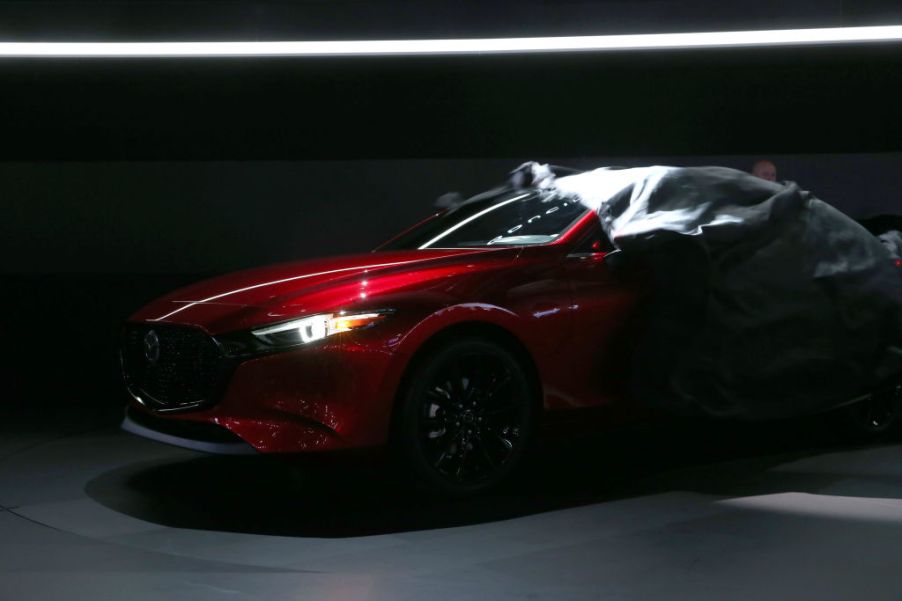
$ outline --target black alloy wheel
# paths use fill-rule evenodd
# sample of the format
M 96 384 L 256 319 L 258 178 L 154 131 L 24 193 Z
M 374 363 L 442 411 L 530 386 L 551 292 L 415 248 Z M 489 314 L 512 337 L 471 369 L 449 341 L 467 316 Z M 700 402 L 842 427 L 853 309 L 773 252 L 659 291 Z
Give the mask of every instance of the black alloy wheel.
M 902 385 L 896 385 L 876 392 L 863 401 L 856 403 L 848 408 L 845 414 L 847 428 L 853 436 L 863 440 L 879 438 L 885 435 L 898 426 L 902 415 Z
M 520 462 L 532 435 L 537 403 L 522 365 L 512 353 L 497 343 L 479 338 L 459 339 L 441 347 L 416 367 L 402 400 L 396 433 L 403 458 L 420 484 L 431 490 L 447 494 L 468 494 L 491 488 L 506 478 Z

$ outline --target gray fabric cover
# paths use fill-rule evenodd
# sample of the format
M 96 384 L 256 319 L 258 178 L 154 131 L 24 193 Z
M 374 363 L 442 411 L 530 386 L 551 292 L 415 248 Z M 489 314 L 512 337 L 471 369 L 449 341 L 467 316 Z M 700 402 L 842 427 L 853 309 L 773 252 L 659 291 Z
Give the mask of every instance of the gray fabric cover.
M 888 250 L 893 258 L 896 259 L 902 258 L 902 233 L 898 230 L 890 230 L 881 234 L 877 237 Z
M 772 183 L 736 170 L 720 167 L 680 168 L 658 166 L 629 169 L 605 168 L 556 179 L 553 185 L 563 192 L 575 195 L 597 212 L 621 259 L 620 269 L 648 269 L 652 292 L 643 305 L 640 334 L 635 347 L 633 381 L 636 394 L 649 404 L 712 415 L 754 419 L 790 416 L 835 408 L 865 394 L 902 373 L 902 276 L 884 245 L 860 225 L 794 183 Z

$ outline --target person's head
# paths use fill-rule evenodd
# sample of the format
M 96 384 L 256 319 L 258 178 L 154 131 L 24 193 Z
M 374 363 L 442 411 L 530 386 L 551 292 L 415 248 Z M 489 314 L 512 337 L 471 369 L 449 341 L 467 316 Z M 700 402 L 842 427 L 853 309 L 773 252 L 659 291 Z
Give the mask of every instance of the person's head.
M 766 159 L 762 159 L 754 163 L 751 173 L 755 176 L 770 181 L 776 181 L 777 177 L 777 171 L 774 163 Z

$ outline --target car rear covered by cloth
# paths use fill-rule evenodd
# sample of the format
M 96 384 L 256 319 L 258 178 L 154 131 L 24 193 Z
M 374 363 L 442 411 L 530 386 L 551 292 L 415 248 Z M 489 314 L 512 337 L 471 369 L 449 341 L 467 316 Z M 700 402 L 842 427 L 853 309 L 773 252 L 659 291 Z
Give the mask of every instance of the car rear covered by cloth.
M 633 383 L 635 395 L 650 405 L 726 417 L 754 419 L 784 417 L 832 409 L 890 383 L 902 373 L 902 274 L 883 244 L 860 225 L 792 182 L 771 182 L 725 167 L 682 168 L 658 166 L 628 169 L 604 168 L 559 178 L 550 185 L 577 197 L 596 212 L 617 250 L 611 257 L 623 270 L 641 266 L 650 273 L 652 294 L 645 300 L 643 333 L 635 345 Z M 541 185 L 550 186 L 546 173 Z

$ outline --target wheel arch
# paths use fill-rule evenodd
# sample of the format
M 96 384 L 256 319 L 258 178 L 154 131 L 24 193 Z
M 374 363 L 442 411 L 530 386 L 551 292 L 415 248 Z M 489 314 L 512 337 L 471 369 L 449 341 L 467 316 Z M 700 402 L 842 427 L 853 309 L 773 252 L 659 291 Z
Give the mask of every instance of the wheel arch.
M 393 401 L 390 435 L 393 433 L 401 400 L 407 389 L 411 378 L 418 368 L 430 355 L 434 350 L 456 339 L 464 337 L 482 338 L 496 343 L 512 353 L 525 370 L 537 409 L 541 412 L 544 402 L 544 390 L 538 368 L 532 355 L 524 343 L 508 329 L 498 324 L 486 321 L 471 320 L 456 323 L 446 326 L 434 332 L 419 345 L 405 366 L 398 384 Z

